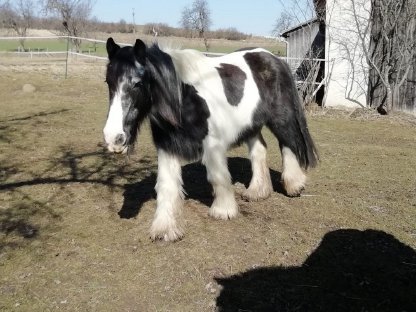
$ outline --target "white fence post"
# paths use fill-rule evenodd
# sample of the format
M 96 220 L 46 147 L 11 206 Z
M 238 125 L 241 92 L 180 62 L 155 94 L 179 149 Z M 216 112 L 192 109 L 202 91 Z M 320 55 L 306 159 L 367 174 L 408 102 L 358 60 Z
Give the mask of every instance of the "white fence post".
M 66 55 L 66 59 L 65 72 L 65 79 L 67 79 L 68 69 L 68 65 L 69 49 L 69 34 L 67 37 Z

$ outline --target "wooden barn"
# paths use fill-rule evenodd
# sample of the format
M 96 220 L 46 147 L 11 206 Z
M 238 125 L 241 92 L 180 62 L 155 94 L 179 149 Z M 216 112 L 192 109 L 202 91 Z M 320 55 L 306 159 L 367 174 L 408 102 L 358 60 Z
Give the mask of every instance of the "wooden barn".
M 304 99 L 309 95 L 313 95 L 313 100 L 322 106 L 325 89 L 325 85 L 323 82 L 325 75 L 325 23 L 319 18 L 315 18 L 287 30 L 280 35 L 285 39 L 287 46 L 287 61 L 295 74 L 295 78 L 299 83 L 300 88 L 302 88 L 301 93 Z

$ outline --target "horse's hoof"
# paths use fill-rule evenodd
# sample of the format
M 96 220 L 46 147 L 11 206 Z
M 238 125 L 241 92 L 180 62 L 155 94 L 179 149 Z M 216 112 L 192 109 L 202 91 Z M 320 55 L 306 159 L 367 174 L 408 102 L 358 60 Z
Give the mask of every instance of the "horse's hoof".
M 171 242 L 180 240 L 184 236 L 184 232 L 182 228 L 177 226 L 175 222 L 169 223 L 168 224 L 164 223 L 158 222 L 158 220 L 154 220 L 152 226 L 150 230 L 150 238 L 154 241 L 163 240 L 161 241 Z

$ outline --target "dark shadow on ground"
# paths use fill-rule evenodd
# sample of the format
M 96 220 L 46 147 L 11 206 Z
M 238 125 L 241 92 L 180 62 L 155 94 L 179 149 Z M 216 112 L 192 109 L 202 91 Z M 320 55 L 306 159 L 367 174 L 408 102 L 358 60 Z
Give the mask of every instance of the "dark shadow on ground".
M 156 197 L 154 189 L 156 182 L 156 174 L 152 172 L 150 175 L 136 183 L 129 183 L 124 186 L 124 191 L 123 195 L 124 199 L 123 204 L 118 214 L 121 218 L 125 219 L 129 219 L 137 216 L 141 209 L 144 203 Z
M 25 186 L 30 186 L 52 184 L 63 185 L 71 183 L 88 183 L 120 188 L 123 186 L 113 181 L 118 177 L 132 178 L 136 173 L 133 167 L 132 169 L 127 162 L 119 161 L 116 164 L 116 157 L 103 149 L 96 151 L 84 153 L 76 153 L 65 147 L 61 147 L 61 157 L 49 160 L 50 166 L 41 172 L 22 171 L 14 166 L 1 166 L 0 183 L 0 191 L 12 191 Z M 9 182 L 7 181 L 10 177 L 19 173 L 24 173 L 32 177 L 28 179 Z M 94 165 L 84 165 L 81 163 L 91 158 L 97 159 Z
M 4 233 L 7 235 L 13 232 L 17 233 L 20 236 L 24 238 L 34 238 L 38 235 L 38 230 L 37 226 L 31 224 L 26 221 L 20 220 L 15 221 L 11 220 L 5 218 L 5 221 L 0 222 L 0 233 Z M 0 243 L 0 249 L 2 248 Z
M 131 218 L 137 216 L 144 203 L 151 199 L 156 198 L 156 194 L 154 190 L 157 176 L 155 171 L 147 177 L 135 183 L 125 185 L 124 198 L 123 206 L 119 212 L 120 218 Z M 184 184 L 184 189 L 186 193 L 186 198 L 194 199 L 209 207 L 213 203 L 212 186 L 207 180 L 205 166 L 198 162 L 184 166 L 182 169 L 182 176 Z M 248 159 L 239 157 L 228 158 L 228 166 L 233 180 L 233 184 L 238 182 L 248 187 L 252 176 L 251 163 Z M 280 193 L 285 194 L 280 183 L 281 174 L 273 170 L 270 170 L 274 191 Z
M 372 230 L 361 231 L 352 229 L 345 229 L 327 233 L 319 246 L 300 267 L 270 267 L 251 270 L 244 273 L 226 278 L 215 278 L 223 288 L 217 299 L 218 311 L 332 311 L 416 311 L 416 253 L 414 249 L 402 243 L 393 236 L 382 231 Z
M 228 164 L 231 175 L 232 175 L 233 183 L 234 184 L 238 182 L 243 184 L 246 188 L 248 187 L 252 177 L 251 164 L 250 159 L 238 157 L 228 158 Z M 274 192 L 284 195 L 286 194 L 280 182 L 281 180 L 281 173 L 270 168 L 269 171 L 271 178 Z
M 15 117 L 7 119 L 1 120 L 0 121 L 1 122 L 6 122 L 25 121 L 30 120 L 39 117 L 43 117 L 52 115 L 56 115 L 61 114 L 72 110 L 70 109 L 62 109 L 58 110 L 41 112 L 30 115 L 29 115 L 22 117 Z

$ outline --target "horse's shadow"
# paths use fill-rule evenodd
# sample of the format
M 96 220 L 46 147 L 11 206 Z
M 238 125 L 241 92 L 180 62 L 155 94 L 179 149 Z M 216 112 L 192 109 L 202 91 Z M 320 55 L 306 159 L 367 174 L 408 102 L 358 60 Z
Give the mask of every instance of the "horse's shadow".
M 118 213 L 121 218 L 132 218 L 137 216 L 141 209 L 144 203 L 156 197 L 154 187 L 156 183 L 156 173 L 152 172 L 150 175 L 138 182 L 125 185 L 124 197 L 124 201 L 121 209 Z M 184 183 L 184 188 L 187 198 L 196 200 L 207 206 L 211 205 L 213 201 L 212 188 L 211 184 L 207 180 L 205 166 L 198 162 L 187 165 L 182 168 L 182 175 Z M 234 184 L 238 182 L 248 187 L 252 176 L 251 165 L 249 159 L 238 157 L 228 158 L 228 165 Z M 281 173 L 274 170 L 270 169 L 270 173 L 274 191 L 280 193 L 285 194 L 280 183 Z
M 302 265 L 289 267 L 285 266 L 263 267 L 253 269 L 227 277 L 215 277 L 216 282 L 222 287 L 217 299 L 217 311 L 223 312 L 246 311 L 375 311 L 416 311 L 416 253 L 413 248 L 401 242 L 392 235 L 382 231 L 369 229 L 362 231 L 354 229 L 343 229 L 329 232 L 323 237 L 321 243 L 310 255 Z

